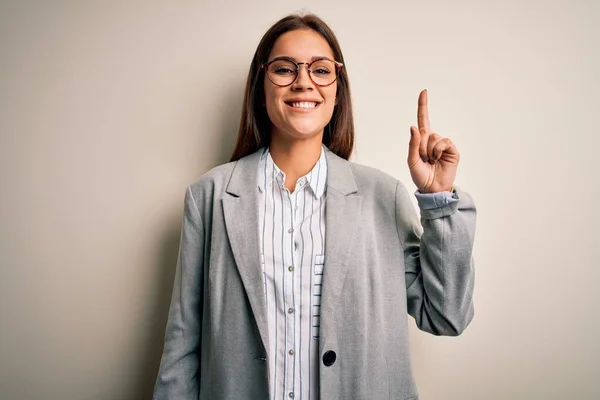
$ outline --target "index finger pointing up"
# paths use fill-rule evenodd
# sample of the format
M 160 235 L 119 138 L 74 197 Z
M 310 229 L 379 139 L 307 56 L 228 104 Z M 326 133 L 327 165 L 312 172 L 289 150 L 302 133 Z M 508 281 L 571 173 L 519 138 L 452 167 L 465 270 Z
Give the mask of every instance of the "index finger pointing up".
M 427 90 L 425 89 L 420 92 L 418 101 L 417 118 L 418 126 L 419 130 L 424 129 L 428 132 L 430 132 L 429 118 L 428 111 L 428 99 Z

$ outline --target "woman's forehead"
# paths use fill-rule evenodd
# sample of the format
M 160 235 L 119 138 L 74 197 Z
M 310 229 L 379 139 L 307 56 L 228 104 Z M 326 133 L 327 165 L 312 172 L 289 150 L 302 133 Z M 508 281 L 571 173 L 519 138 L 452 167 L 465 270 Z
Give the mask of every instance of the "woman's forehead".
M 286 32 L 277 39 L 269 56 L 269 59 L 284 56 L 292 58 L 299 62 L 306 61 L 310 61 L 316 58 L 326 57 L 333 59 L 333 51 L 323 36 L 313 30 L 303 29 Z

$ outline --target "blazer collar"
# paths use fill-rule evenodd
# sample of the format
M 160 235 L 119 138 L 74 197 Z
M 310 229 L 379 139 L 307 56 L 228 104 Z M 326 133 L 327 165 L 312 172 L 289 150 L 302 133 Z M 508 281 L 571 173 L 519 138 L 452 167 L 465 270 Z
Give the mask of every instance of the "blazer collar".
M 259 150 L 251 154 L 240 159 L 234 163 L 234 168 L 226 188 L 226 192 L 236 197 L 248 194 L 256 195 L 258 183 L 257 169 L 263 149 L 259 149 Z
M 328 167 L 327 187 L 335 190 L 345 196 L 358 192 L 358 187 L 354 176 L 352 170 L 350 162 L 338 156 L 326 148 L 326 152 Z
M 256 195 L 256 191 L 258 186 L 258 176 L 257 171 L 260 158 L 264 150 L 262 148 L 247 156 L 242 158 L 236 162 L 229 182 L 225 192 L 237 197 L 250 193 Z M 358 192 L 358 187 L 352 171 L 350 162 L 336 155 L 324 146 L 327 163 L 328 172 L 327 179 L 327 187 L 336 191 L 345 196 Z

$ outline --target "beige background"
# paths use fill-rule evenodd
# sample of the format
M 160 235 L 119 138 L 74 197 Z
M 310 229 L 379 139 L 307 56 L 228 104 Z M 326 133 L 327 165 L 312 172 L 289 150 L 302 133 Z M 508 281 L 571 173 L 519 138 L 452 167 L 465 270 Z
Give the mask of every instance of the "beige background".
M 357 129 L 357 149 L 354 160 L 381 169 L 411 184 L 405 162 L 410 124 L 415 123 L 416 99 L 421 87 L 429 90 L 432 127 L 455 141 L 462 155 L 457 184 L 472 194 L 480 208 L 476 244 L 476 316 L 471 326 L 459 338 L 439 338 L 411 329 L 415 373 L 422 399 L 600 399 L 598 372 L 600 368 L 599 228 L 598 126 L 600 52 L 599 3 L 594 1 L 347 1 L 338 3 L 281 1 L 261 2 L 19 1 L 0 2 L 0 399 L 148 399 L 158 366 L 174 271 L 185 187 L 210 168 L 227 160 L 232 149 L 241 107 L 243 84 L 254 49 L 265 30 L 282 15 L 305 8 L 322 16 L 339 35 L 352 85 Z

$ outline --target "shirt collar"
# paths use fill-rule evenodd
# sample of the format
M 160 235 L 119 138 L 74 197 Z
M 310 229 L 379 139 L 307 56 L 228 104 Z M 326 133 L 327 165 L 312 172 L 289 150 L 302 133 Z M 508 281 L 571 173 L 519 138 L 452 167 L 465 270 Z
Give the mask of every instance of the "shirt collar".
M 274 162 L 267 146 L 261 155 L 258 171 L 258 187 L 261 192 L 265 192 L 265 189 L 270 188 L 273 183 L 277 181 L 283 185 L 285 178 L 285 174 Z M 321 154 L 317 162 L 310 172 L 298 179 L 299 184 L 304 180 L 311 189 L 316 198 L 319 199 L 324 193 L 326 189 L 327 175 L 327 162 L 324 144 L 321 149 Z

